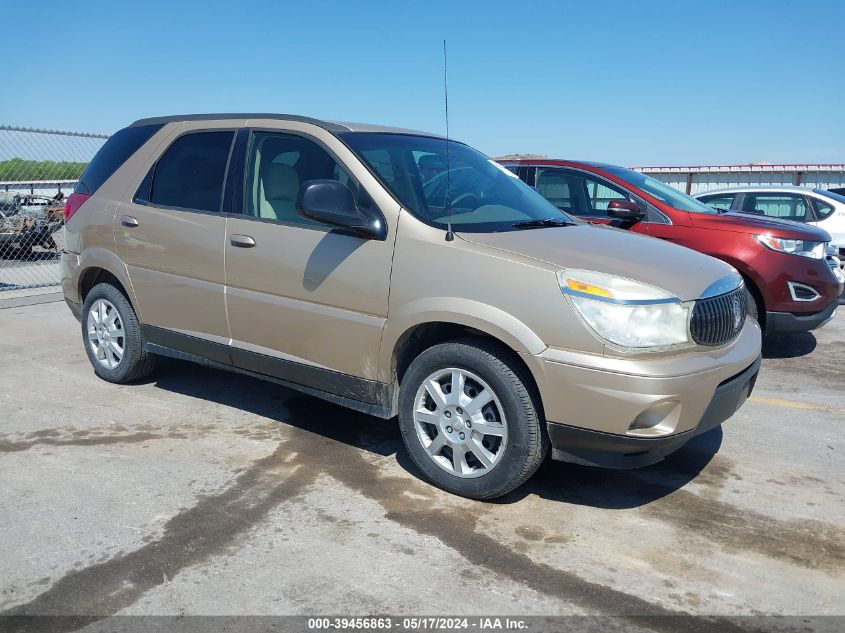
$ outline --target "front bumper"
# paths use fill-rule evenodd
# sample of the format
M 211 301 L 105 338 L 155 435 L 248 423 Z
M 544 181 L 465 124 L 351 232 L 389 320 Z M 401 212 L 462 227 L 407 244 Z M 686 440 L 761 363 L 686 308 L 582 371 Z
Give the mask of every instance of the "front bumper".
M 766 333 L 802 331 L 820 327 L 827 317 L 816 318 L 837 304 L 843 289 L 842 270 L 836 270 L 831 258 L 815 259 L 766 250 L 749 262 L 760 277 L 754 280 L 761 293 L 767 315 L 774 314 L 772 321 L 766 320 Z M 790 289 L 790 282 L 808 286 L 819 295 L 815 299 L 807 301 L 796 300 Z
M 808 314 L 781 312 L 766 312 L 766 334 L 785 333 L 813 330 L 824 325 L 834 317 L 839 303 L 843 295 L 838 299 L 833 301 L 828 307 L 821 311 L 816 313 Z
M 679 352 L 626 357 L 599 355 L 549 348 L 537 356 L 523 355 L 538 385 L 555 458 L 609 466 L 641 466 L 653 463 L 682 445 L 697 434 L 726 420 L 748 395 L 749 380 L 756 375 L 759 368 L 761 338 L 760 327 L 749 318 L 738 338 L 731 344 L 717 348 L 696 348 Z M 731 402 L 732 393 L 741 396 Z
M 726 421 L 741 407 L 752 391 L 760 369 L 762 358 L 758 358 L 751 366 L 718 386 L 697 426 L 693 429 L 679 434 L 650 438 L 618 435 L 589 430 L 552 422 L 547 424 L 554 459 L 587 465 L 611 468 L 638 468 L 654 464 L 678 449 L 694 437 L 712 429 Z

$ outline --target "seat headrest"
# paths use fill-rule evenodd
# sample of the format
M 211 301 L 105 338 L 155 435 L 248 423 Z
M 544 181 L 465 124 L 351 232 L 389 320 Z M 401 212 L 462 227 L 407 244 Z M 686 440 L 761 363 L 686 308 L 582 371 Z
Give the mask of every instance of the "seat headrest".
M 292 167 L 284 164 L 268 162 L 262 165 L 261 170 L 261 179 L 263 187 L 264 198 L 268 200 L 282 200 L 293 201 L 296 199 L 299 187 L 299 177 L 297 171 Z
M 420 169 L 439 170 L 446 170 L 446 162 L 441 156 L 434 154 L 424 154 L 418 160 L 418 166 Z
M 569 191 L 568 180 L 565 175 L 549 173 L 541 174 L 541 176 L 537 183 L 538 189 L 542 189 L 544 194 L 549 197 L 569 197 Z

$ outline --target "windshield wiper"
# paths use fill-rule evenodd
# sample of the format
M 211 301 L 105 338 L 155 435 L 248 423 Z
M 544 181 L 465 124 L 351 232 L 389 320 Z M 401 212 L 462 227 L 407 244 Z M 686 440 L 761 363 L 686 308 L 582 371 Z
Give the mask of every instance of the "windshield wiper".
M 574 224 L 561 218 L 547 218 L 543 219 L 540 219 L 521 221 L 511 224 L 515 228 L 544 228 L 549 227 L 572 226 Z

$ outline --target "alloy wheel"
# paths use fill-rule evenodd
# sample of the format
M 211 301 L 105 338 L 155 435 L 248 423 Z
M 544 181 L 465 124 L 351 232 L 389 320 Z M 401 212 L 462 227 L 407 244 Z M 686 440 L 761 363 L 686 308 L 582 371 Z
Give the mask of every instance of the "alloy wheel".
M 110 301 L 101 298 L 95 301 L 88 312 L 86 325 L 89 345 L 98 363 L 108 369 L 115 369 L 120 363 L 124 355 L 125 343 L 125 335 L 122 321 L 117 309 Z
M 418 438 L 429 457 L 441 468 L 460 478 L 472 478 L 487 474 L 500 462 L 507 446 L 508 432 L 503 408 L 493 389 L 480 378 L 467 370 L 456 368 L 446 368 L 433 373 L 423 381 L 415 396 L 414 424 Z

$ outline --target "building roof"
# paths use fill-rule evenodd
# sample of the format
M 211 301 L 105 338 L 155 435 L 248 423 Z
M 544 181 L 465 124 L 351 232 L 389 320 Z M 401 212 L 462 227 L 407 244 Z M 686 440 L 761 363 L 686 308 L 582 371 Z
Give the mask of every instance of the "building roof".
M 817 188 L 797 185 L 742 185 L 697 192 L 694 197 L 705 195 L 728 193 L 757 192 L 796 192 L 805 193 L 809 191 L 817 190 Z M 818 192 L 824 193 L 824 190 L 818 188 Z
M 755 163 L 751 164 L 723 165 L 673 166 L 639 166 L 630 168 L 638 171 L 652 173 L 685 173 L 689 172 L 710 173 L 737 173 L 796 172 L 836 172 L 845 171 L 845 164 L 841 163 L 837 164 L 824 163 L 810 164 L 780 164 Z

